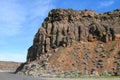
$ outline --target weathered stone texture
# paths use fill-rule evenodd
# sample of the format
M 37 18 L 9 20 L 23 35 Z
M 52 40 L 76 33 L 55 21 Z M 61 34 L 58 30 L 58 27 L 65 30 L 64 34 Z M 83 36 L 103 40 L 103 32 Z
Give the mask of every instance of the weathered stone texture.
M 33 44 L 28 50 L 27 61 L 25 65 L 29 65 L 29 69 L 22 70 L 26 67 L 24 67 L 19 72 L 18 70 L 19 73 L 26 72 L 30 70 L 30 63 L 31 65 L 34 61 L 38 66 L 39 63 L 39 67 L 34 69 L 34 70 L 39 69 L 37 73 L 38 76 L 39 72 L 42 76 L 41 68 L 46 68 L 42 70 L 44 71 L 42 72 L 46 71 L 46 73 L 53 73 L 69 71 L 79 71 L 83 72 L 87 75 L 92 73 L 95 74 L 102 75 L 102 74 L 106 68 L 107 72 L 111 72 L 111 74 L 120 74 L 120 72 L 118 72 L 119 68 L 119 63 L 114 63 L 115 60 L 119 60 L 120 55 L 118 55 L 118 53 L 120 46 L 118 43 L 120 43 L 120 10 L 118 9 L 111 12 L 101 13 L 97 13 L 93 11 L 89 10 L 77 11 L 70 9 L 54 9 L 49 12 L 48 16 L 44 21 L 42 25 L 36 34 L 34 38 Z M 70 56 L 71 52 L 76 53 L 71 55 L 73 55 L 77 54 L 77 56 Z M 35 72 L 34 71 L 30 73 L 34 75 Z M 111 66 L 107 69 L 108 68 L 107 64 Z M 111 68 L 115 67 L 113 70 Z M 107 60 L 111 60 L 110 62 Z M 111 50 L 111 51 L 108 50 L 112 49 Z M 113 57 L 116 56 L 118 57 Z M 28 73 L 24 73 L 27 74 L 28 74 Z

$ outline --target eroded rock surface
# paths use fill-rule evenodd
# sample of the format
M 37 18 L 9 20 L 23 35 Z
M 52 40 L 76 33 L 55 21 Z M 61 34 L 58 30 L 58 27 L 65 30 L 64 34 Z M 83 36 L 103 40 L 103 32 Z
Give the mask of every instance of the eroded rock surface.
M 4 61 L 0 61 L 0 72 L 15 72 L 15 71 L 20 65 L 21 64 L 23 63 L 17 62 L 12 62 Z
M 44 21 L 36 34 L 34 38 L 33 45 L 28 49 L 27 62 L 23 64 L 18 68 L 16 72 L 20 74 L 30 75 L 39 76 L 47 76 L 51 75 L 62 74 L 64 73 L 65 76 L 74 74 L 78 73 L 84 75 L 120 75 L 120 10 L 118 9 L 111 12 L 101 13 L 97 13 L 93 11 L 89 10 L 77 11 L 70 9 L 54 9 L 49 12 L 48 16 Z

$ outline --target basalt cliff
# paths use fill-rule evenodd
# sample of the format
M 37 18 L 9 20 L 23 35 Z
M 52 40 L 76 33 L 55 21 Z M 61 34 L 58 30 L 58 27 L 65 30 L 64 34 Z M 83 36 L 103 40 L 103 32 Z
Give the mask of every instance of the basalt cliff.
M 34 38 L 33 44 L 28 50 L 27 60 L 26 63 L 22 64 L 16 71 L 16 73 L 28 75 L 39 76 L 40 76 L 60 75 L 65 76 L 71 76 L 75 74 L 84 75 L 120 75 L 120 9 L 117 9 L 113 11 L 109 12 L 101 13 L 97 13 L 93 11 L 89 10 L 75 11 L 77 10 L 67 9 L 54 9 L 49 12 L 48 16 L 44 21 L 36 34 Z

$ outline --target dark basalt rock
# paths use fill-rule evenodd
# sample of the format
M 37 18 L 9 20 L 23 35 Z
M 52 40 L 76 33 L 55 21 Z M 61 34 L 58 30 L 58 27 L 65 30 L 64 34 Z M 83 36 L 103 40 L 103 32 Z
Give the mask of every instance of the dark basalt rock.
M 34 62 L 38 63 L 39 64 L 39 68 L 36 69 L 40 69 L 41 68 L 40 65 L 46 64 L 42 67 L 46 67 L 48 71 L 50 73 L 49 71 L 53 71 L 48 69 L 52 68 L 47 64 L 50 64 L 49 58 L 50 60 L 50 54 L 51 56 L 55 55 L 52 53 L 61 54 L 60 51 L 63 47 L 64 48 L 70 47 L 77 43 L 79 44 L 83 44 L 79 42 L 90 42 L 88 43 L 97 42 L 95 41 L 101 42 L 105 44 L 111 41 L 115 41 L 120 39 L 120 28 L 119 30 L 120 25 L 119 20 L 120 22 L 120 9 L 112 11 L 114 12 L 101 13 L 97 13 L 93 11 L 89 10 L 77 11 L 70 9 L 54 9 L 50 11 L 47 18 L 46 18 L 42 24 L 42 25 L 36 34 L 34 38 L 33 44 L 28 50 L 27 61 L 26 63 L 30 64 Z M 101 57 L 107 57 L 106 54 L 101 54 Z M 22 72 L 22 71 L 27 72 L 27 70 L 21 70 L 17 72 L 19 73 Z M 83 51 L 84 53 L 84 50 L 88 49 L 88 47 L 85 47 Z M 96 52 L 94 50 L 94 52 L 90 54 L 91 55 Z M 80 51 L 82 51 L 82 48 L 80 48 Z M 87 55 L 88 58 L 90 56 L 88 55 Z M 86 73 L 89 74 L 89 71 Z M 101 50 L 100 54 L 102 52 Z M 87 64 L 89 65 L 88 62 Z M 24 73 L 26 74 L 28 73 Z M 76 51 L 77 53 L 77 50 Z M 43 62 L 45 63 L 42 63 Z M 102 66 L 103 68 L 103 65 Z M 58 71 L 59 73 L 59 70 Z M 43 72 L 44 74 L 44 71 Z
M 33 44 L 33 46 L 29 48 L 28 53 L 28 55 L 27 60 L 29 61 L 36 60 L 37 56 L 40 56 L 40 54 L 45 53 L 50 51 L 50 47 L 52 49 L 56 48 L 60 46 L 70 46 L 75 41 L 92 41 L 99 40 L 105 42 L 111 41 L 115 40 L 117 31 L 115 31 L 116 27 L 113 27 L 115 26 L 110 24 L 112 23 L 107 22 L 107 24 L 104 24 L 104 22 L 100 22 L 101 18 L 106 18 L 110 17 L 117 11 L 112 12 L 108 14 L 108 13 L 101 14 L 101 15 L 89 10 L 81 11 L 75 11 L 71 9 L 54 9 L 49 12 L 49 16 L 47 17 L 43 23 L 42 27 L 40 28 L 35 36 Z M 119 13 L 118 16 L 120 16 Z M 119 10 L 118 13 L 120 12 Z M 95 18 L 98 17 L 97 19 Z M 94 22 L 92 21 L 95 20 Z M 114 16 L 113 18 L 115 18 Z

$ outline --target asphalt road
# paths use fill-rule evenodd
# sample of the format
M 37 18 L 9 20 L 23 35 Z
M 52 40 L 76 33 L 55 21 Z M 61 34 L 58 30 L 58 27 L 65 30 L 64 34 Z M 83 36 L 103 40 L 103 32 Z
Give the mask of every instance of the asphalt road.
M 104 78 L 96 78 L 98 79 L 92 78 L 39 78 L 41 77 L 37 78 L 36 78 L 28 76 L 23 76 L 15 74 L 3 72 L 0 72 L 0 80 L 120 80 L 120 77 L 119 79 L 115 78 L 117 79 L 113 78 L 109 78 L 111 79 L 107 78 L 106 79 Z

